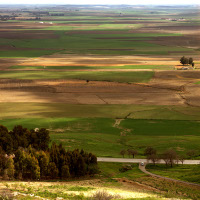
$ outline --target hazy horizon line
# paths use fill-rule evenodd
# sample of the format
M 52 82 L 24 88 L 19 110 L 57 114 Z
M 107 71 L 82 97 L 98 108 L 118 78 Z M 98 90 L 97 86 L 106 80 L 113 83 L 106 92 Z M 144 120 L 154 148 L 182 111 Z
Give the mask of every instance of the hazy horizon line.
M 74 5 L 75 6 L 79 5 L 83 6 L 84 5 L 99 6 L 114 6 L 119 5 L 134 6 L 194 6 L 198 5 L 199 7 L 200 3 L 190 4 L 177 4 L 179 3 L 173 4 L 74 4 L 66 3 L 68 4 L 62 3 L 0 3 L 0 5 Z

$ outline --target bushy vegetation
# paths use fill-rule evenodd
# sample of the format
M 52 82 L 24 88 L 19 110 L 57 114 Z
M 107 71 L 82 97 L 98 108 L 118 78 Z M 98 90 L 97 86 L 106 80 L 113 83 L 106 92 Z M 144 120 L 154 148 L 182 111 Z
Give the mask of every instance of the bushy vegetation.
M 78 149 L 71 151 L 66 151 L 62 145 L 63 144 L 58 145 L 54 142 L 49 149 L 49 145 L 50 139 L 49 135 L 49 131 L 43 128 L 39 129 L 38 128 L 30 130 L 19 125 L 14 127 L 12 131 L 8 131 L 7 127 L 0 125 L 0 170 L 1 168 L 0 174 L 6 179 L 11 179 L 15 178 L 20 179 L 30 179 L 51 178 L 55 179 L 59 177 L 59 178 L 64 179 L 71 177 L 78 177 L 87 175 L 91 175 L 97 172 L 97 160 L 96 156 L 91 153 L 87 153 L 82 150 L 80 152 Z
M 8 193 L 9 192 L 5 192 L 2 194 L 0 194 L 0 200 L 13 200 L 14 199 L 13 195 Z
M 92 199 L 97 200 L 107 200 L 116 199 L 120 199 L 120 195 L 113 195 L 104 190 L 100 191 L 96 191 L 98 192 L 94 193 Z

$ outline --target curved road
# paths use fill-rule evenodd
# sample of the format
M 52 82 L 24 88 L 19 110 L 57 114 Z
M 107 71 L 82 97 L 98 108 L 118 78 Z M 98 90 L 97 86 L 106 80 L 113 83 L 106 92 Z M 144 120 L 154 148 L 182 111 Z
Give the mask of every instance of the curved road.
M 194 186 L 196 186 L 200 187 L 200 184 L 188 182 L 174 179 L 165 177 L 155 174 L 152 173 L 146 170 L 145 165 L 141 166 L 142 165 L 139 165 L 139 169 L 143 172 L 149 175 L 160 178 L 167 180 L 168 180 L 172 181 L 186 184 Z
M 140 162 L 146 163 L 143 166 L 139 164 L 139 169 L 143 172 L 149 175 L 160 178 L 167 180 L 168 180 L 172 181 L 186 184 L 200 187 L 200 184 L 192 183 L 178 180 L 157 175 L 147 171 L 145 167 L 146 164 L 147 163 L 151 163 L 153 162 L 146 160 L 148 159 L 138 159 L 116 158 L 112 158 L 98 157 L 97 160 L 99 162 L 111 162 L 128 163 L 142 163 Z M 185 164 L 196 164 L 194 165 L 200 164 L 200 160 L 186 160 L 182 163 Z M 164 160 L 160 160 L 160 161 L 156 163 L 165 164 Z M 179 164 L 182 164 L 180 161 Z

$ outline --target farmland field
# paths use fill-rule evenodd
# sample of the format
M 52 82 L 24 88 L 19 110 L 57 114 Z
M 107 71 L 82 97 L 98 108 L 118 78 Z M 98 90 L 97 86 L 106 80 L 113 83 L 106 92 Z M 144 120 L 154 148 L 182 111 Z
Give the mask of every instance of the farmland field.
M 37 7 L 33 5 L 28 8 L 13 5 L 9 8 L 0 5 L 0 123 L 12 130 L 15 125 L 21 125 L 29 129 L 40 128 L 48 128 L 52 142 L 62 143 L 66 150 L 83 149 L 98 156 L 113 157 L 120 157 L 120 150 L 134 149 L 138 151 L 136 158 L 145 158 L 144 151 L 146 147 L 153 146 L 160 155 L 168 148 L 174 148 L 178 154 L 187 156 L 187 151 L 194 150 L 200 153 L 200 90 L 199 86 L 200 82 L 200 32 L 199 7 L 195 6 L 182 7 L 146 6 L 137 7 L 121 6 L 96 7 L 92 6 L 45 6 Z M 112 185 L 122 184 L 124 189 L 124 184 L 130 184 L 122 180 L 123 177 L 139 183 L 139 193 L 143 190 L 148 191 L 148 187 L 157 188 L 152 190 L 161 196 L 145 193 L 141 198 L 147 199 L 155 199 L 162 198 L 164 191 L 166 196 L 175 197 L 179 193 L 184 196 L 180 191 L 185 190 L 188 198 L 199 198 L 195 187 L 194 194 L 183 187 L 178 188 L 170 183 L 163 184 L 161 180 L 155 180 L 138 171 L 137 166 L 133 166 L 134 173 L 129 172 L 119 173 L 120 164 L 107 164 L 99 163 L 104 184 Z M 40 194 L 49 198 L 54 198 L 56 194 L 45 194 L 45 190 L 40 191 L 35 185 L 31 188 L 35 194 Z M 191 64 L 183 66 L 179 61 L 182 56 L 194 59 L 194 68 Z M 46 183 L 45 187 L 53 192 L 58 192 L 60 184 L 53 186 Z M 13 190 L 29 192 L 20 182 L 16 187 L 10 186 Z M 191 159 L 200 159 L 200 154 L 196 153 Z M 179 170 L 188 171 L 179 165 Z M 190 179 L 188 174 L 183 180 Z M 106 182 L 109 177 L 115 178 Z M 86 189 L 92 190 L 87 184 Z M 140 199 L 140 194 L 134 197 Z M 176 174 L 177 178 L 182 177 Z M 115 179 L 120 179 L 118 183 Z
M 198 120 L 200 119 L 199 109 L 200 91 L 198 84 L 200 79 L 199 64 L 199 23 L 196 19 L 200 11 L 194 7 L 173 10 L 161 7 L 162 12 L 158 11 L 156 7 L 136 10 L 124 7 L 124 11 L 114 8 L 107 10 L 102 9 L 94 12 L 95 8 L 88 8 L 92 10 L 88 13 L 85 7 L 79 11 L 58 11 L 50 7 L 48 13 L 42 10 L 38 11 L 33 9 L 29 14 L 24 12 L 16 11 L 18 17 L 13 18 L 6 21 L 1 21 L 0 46 L 0 59 L 1 63 L 0 74 L 0 106 L 1 110 L 0 119 L 2 124 L 12 129 L 14 125 L 19 124 L 29 128 L 40 127 L 47 127 L 50 131 L 52 141 L 58 142 L 62 141 L 66 149 L 85 148 L 89 151 L 93 151 L 99 156 L 110 156 L 118 157 L 120 150 L 124 148 L 137 148 L 139 152 L 138 157 L 144 157 L 143 152 L 146 146 L 153 145 L 161 152 L 166 148 L 171 147 L 175 148 L 182 154 L 193 148 L 200 149 L 198 144 L 200 137 Z M 192 56 L 195 62 L 195 70 L 182 71 L 179 60 L 182 55 Z M 36 12 L 42 12 L 40 18 L 34 17 Z M 120 119 L 119 127 L 115 127 L 115 122 Z M 123 130 L 129 130 L 125 134 L 123 137 Z M 153 144 L 156 139 L 161 142 Z
M 51 140 L 59 143 L 61 141 L 66 148 L 71 150 L 75 148 L 83 149 L 94 152 L 98 156 L 105 157 L 119 157 L 120 149 L 126 149 L 133 148 L 137 149 L 139 153 L 136 157 L 144 157 L 143 154 L 146 146 L 153 145 L 158 150 L 160 154 L 167 148 L 172 147 L 176 149 L 181 155 L 191 149 L 195 149 L 199 152 L 200 133 L 199 129 L 200 125 L 198 121 L 172 120 L 163 120 L 129 119 L 123 120 L 119 126 L 115 126 L 115 120 L 107 118 L 25 118 L 21 119 L 11 119 L 1 120 L 0 123 L 5 125 L 11 130 L 16 124 L 20 124 L 30 129 L 36 128 L 36 122 L 37 124 L 37 128 L 47 127 L 51 133 Z M 160 139 L 158 144 L 156 138 Z

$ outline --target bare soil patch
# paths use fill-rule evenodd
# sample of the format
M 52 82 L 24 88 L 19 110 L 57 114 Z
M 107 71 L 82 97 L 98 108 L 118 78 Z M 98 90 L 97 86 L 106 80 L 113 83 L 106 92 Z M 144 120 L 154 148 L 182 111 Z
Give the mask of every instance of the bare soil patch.
M 171 36 L 165 37 L 155 37 L 155 38 L 150 40 L 150 42 L 161 45 L 172 46 L 178 46 L 194 48 L 199 48 L 200 44 L 200 36 L 198 35 L 191 35 L 189 36 L 177 36 L 169 37 Z
M 163 56 L 158 57 L 136 56 L 108 56 L 86 55 L 73 55 L 53 54 L 55 55 L 42 56 L 44 57 L 36 58 L 25 58 L 27 59 L 22 62 L 21 61 L 20 65 L 29 66 L 115 66 L 132 65 L 136 64 L 147 65 L 166 65 L 166 64 L 174 66 L 179 64 L 179 57 L 161 57 Z
M 41 29 L 49 26 L 53 26 L 52 25 L 48 23 L 44 23 L 42 24 L 38 22 L 34 23 L 30 22 L 8 22 L 4 23 L 0 23 L 0 27 L 1 31 L 11 31 L 17 29 Z
M 195 25 L 197 26 L 192 26 L 186 25 L 188 26 L 181 25 L 177 25 L 179 26 L 159 26 L 155 28 L 166 30 L 180 31 L 184 30 L 182 31 L 189 30 L 200 31 L 200 26 Z
M 38 30 L 38 31 L 10 31 L 12 32 L 8 31 L 1 31 L 0 34 L 0 38 L 11 39 L 54 39 L 60 37 L 57 35 L 53 33 L 55 32 L 51 31 L 42 31 Z
M 0 65 L 0 70 L 2 70 L 14 65 L 35 66 L 113 66 L 134 65 L 166 65 L 166 64 L 174 66 L 180 64 L 179 61 L 180 58 L 176 56 L 166 57 L 159 56 L 159 57 L 137 56 L 109 56 L 87 55 L 81 55 L 61 54 L 52 54 L 54 55 L 50 55 L 37 58 L 10 58 L 8 59 L 4 58 L 0 58 L 1 66 Z M 5 50 L 10 50 L 15 49 L 16 51 L 15 47 L 9 46 L 1 46 L 0 49 Z M 193 57 L 195 59 L 196 59 L 194 55 Z
M 171 79 L 167 82 L 167 78 L 162 82 L 160 84 L 160 78 L 155 78 L 148 84 L 130 84 L 110 82 L 96 81 L 91 81 L 88 83 L 82 80 L 20 80 L 2 79 L 0 82 L 0 89 L 1 91 L 0 102 L 42 102 L 46 103 L 51 102 L 60 102 L 72 104 L 141 104 L 164 105 L 183 105 L 186 103 L 178 93 L 183 92 L 182 88 L 182 84 L 186 84 L 188 80 L 184 81 L 180 84 L 178 80 L 173 82 Z

